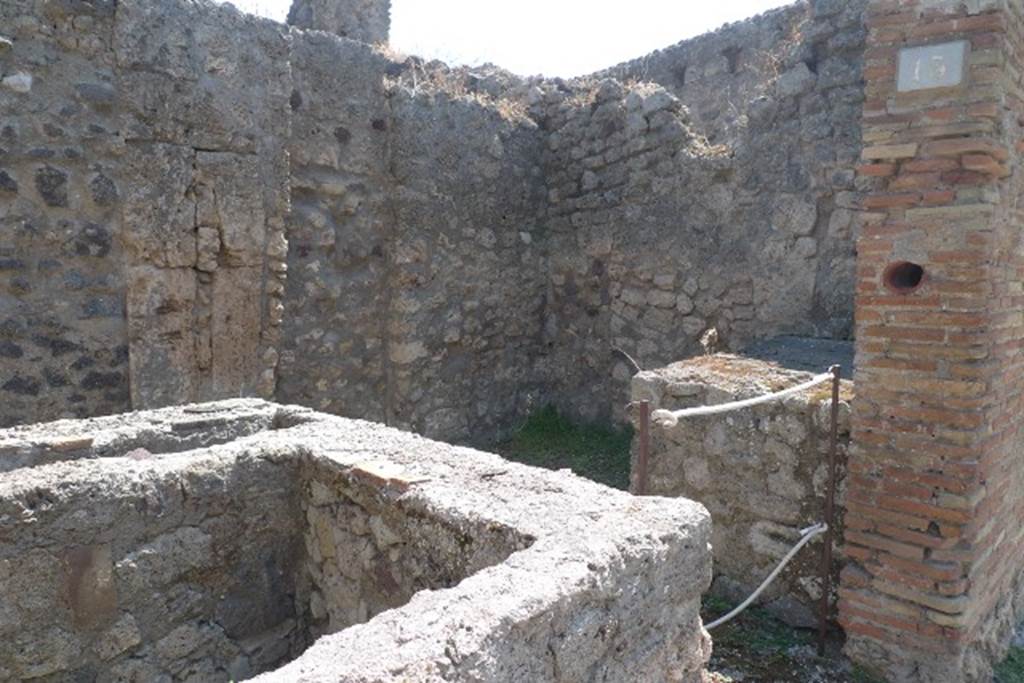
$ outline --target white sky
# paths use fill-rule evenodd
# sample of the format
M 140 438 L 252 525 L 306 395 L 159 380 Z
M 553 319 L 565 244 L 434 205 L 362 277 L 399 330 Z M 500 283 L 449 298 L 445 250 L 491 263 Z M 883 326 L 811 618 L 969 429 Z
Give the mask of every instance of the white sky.
M 774 7 L 790 4 L 793 0 L 392 0 L 391 44 L 398 51 L 457 64 L 475 65 L 491 62 L 522 75 L 571 76 L 586 74 L 644 54 Z M 283 21 L 292 0 L 231 0 L 240 9 Z

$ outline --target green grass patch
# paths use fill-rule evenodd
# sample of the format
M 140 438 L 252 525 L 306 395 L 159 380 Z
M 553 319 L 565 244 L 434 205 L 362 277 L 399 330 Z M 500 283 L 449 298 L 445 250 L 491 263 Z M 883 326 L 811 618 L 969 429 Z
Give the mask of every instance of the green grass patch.
M 851 679 L 852 683 L 887 683 L 884 679 L 878 677 L 862 668 L 860 665 L 853 665 Z
M 1006 659 L 995 668 L 995 680 L 999 683 L 1024 683 L 1024 648 L 1016 647 L 1012 647 Z
M 812 644 L 815 640 L 811 631 L 793 628 L 785 624 L 760 607 L 751 607 L 729 622 L 715 630 L 713 636 L 716 646 L 727 647 L 748 648 L 759 655 L 769 657 L 782 655 L 793 647 Z M 702 612 L 706 623 L 716 619 L 730 611 L 733 606 L 717 596 L 705 595 Z
M 833 633 L 825 658 L 817 656 L 816 631 L 790 627 L 763 608 L 754 606 L 748 609 L 734 619 L 711 632 L 714 646 L 711 668 L 712 672 L 724 671 L 730 674 L 710 677 L 715 683 L 741 680 L 751 683 L 776 683 L 782 681 L 828 681 L 832 683 L 885 683 L 838 655 L 838 644 Z M 704 596 L 701 616 L 707 624 L 732 610 L 733 604 L 717 596 L 709 594 Z M 736 672 L 743 675 L 734 678 Z
M 496 447 L 498 453 L 511 460 L 529 465 L 553 469 L 569 468 L 576 474 L 618 489 L 628 489 L 630 466 L 630 447 L 633 431 L 631 427 L 619 429 L 605 425 L 577 425 L 550 406 L 533 414 L 512 438 Z

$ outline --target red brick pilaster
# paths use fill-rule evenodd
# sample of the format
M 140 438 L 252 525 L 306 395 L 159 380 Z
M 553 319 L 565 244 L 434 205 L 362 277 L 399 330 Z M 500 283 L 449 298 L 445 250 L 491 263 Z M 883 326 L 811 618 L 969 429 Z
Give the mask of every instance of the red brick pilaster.
M 874 0 L 869 7 L 862 164 L 859 169 L 865 219 L 858 244 L 856 401 L 846 503 L 846 567 L 840 586 L 840 620 L 847 632 L 849 655 L 895 680 L 975 680 L 998 655 L 1006 625 L 1015 617 L 999 601 L 1007 602 L 1022 569 L 1021 506 L 1024 465 L 1019 454 L 1021 358 L 1024 318 L 1018 198 L 1016 136 L 1019 131 L 1018 13 L 1002 0 L 961 3 L 942 0 Z M 962 82 L 952 86 L 897 92 L 900 49 L 964 40 L 968 44 Z

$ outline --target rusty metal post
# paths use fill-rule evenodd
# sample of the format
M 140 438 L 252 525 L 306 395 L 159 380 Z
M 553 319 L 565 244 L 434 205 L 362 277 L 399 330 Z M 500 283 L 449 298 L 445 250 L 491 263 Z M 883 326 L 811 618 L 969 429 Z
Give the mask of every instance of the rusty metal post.
M 824 656 L 830 610 L 830 602 L 832 571 L 832 552 L 835 529 L 835 499 L 838 439 L 838 426 L 841 370 L 841 366 L 835 365 L 829 369 L 833 376 L 832 383 L 832 394 L 830 436 L 828 458 L 828 475 L 824 516 L 824 521 L 827 526 L 823 544 L 821 573 L 822 583 L 822 594 L 820 602 L 818 645 L 818 656 Z
M 637 464 L 637 480 L 636 495 L 646 495 L 648 486 L 648 470 L 650 447 L 650 401 L 644 400 L 639 402 L 638 432 L 639 446 Z

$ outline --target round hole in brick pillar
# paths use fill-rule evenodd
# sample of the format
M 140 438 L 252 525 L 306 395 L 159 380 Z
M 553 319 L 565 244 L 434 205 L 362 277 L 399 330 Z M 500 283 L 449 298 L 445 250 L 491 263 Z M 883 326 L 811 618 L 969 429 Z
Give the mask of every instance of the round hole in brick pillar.
M 910 293 L 919 288 L 924 279 L 925 272 L 923 266 L 907 261 L 902 261 L 891 264 L 887 267 L 883 275 L 883 281 L 886 287 L 894 292 L 904 294 Z

